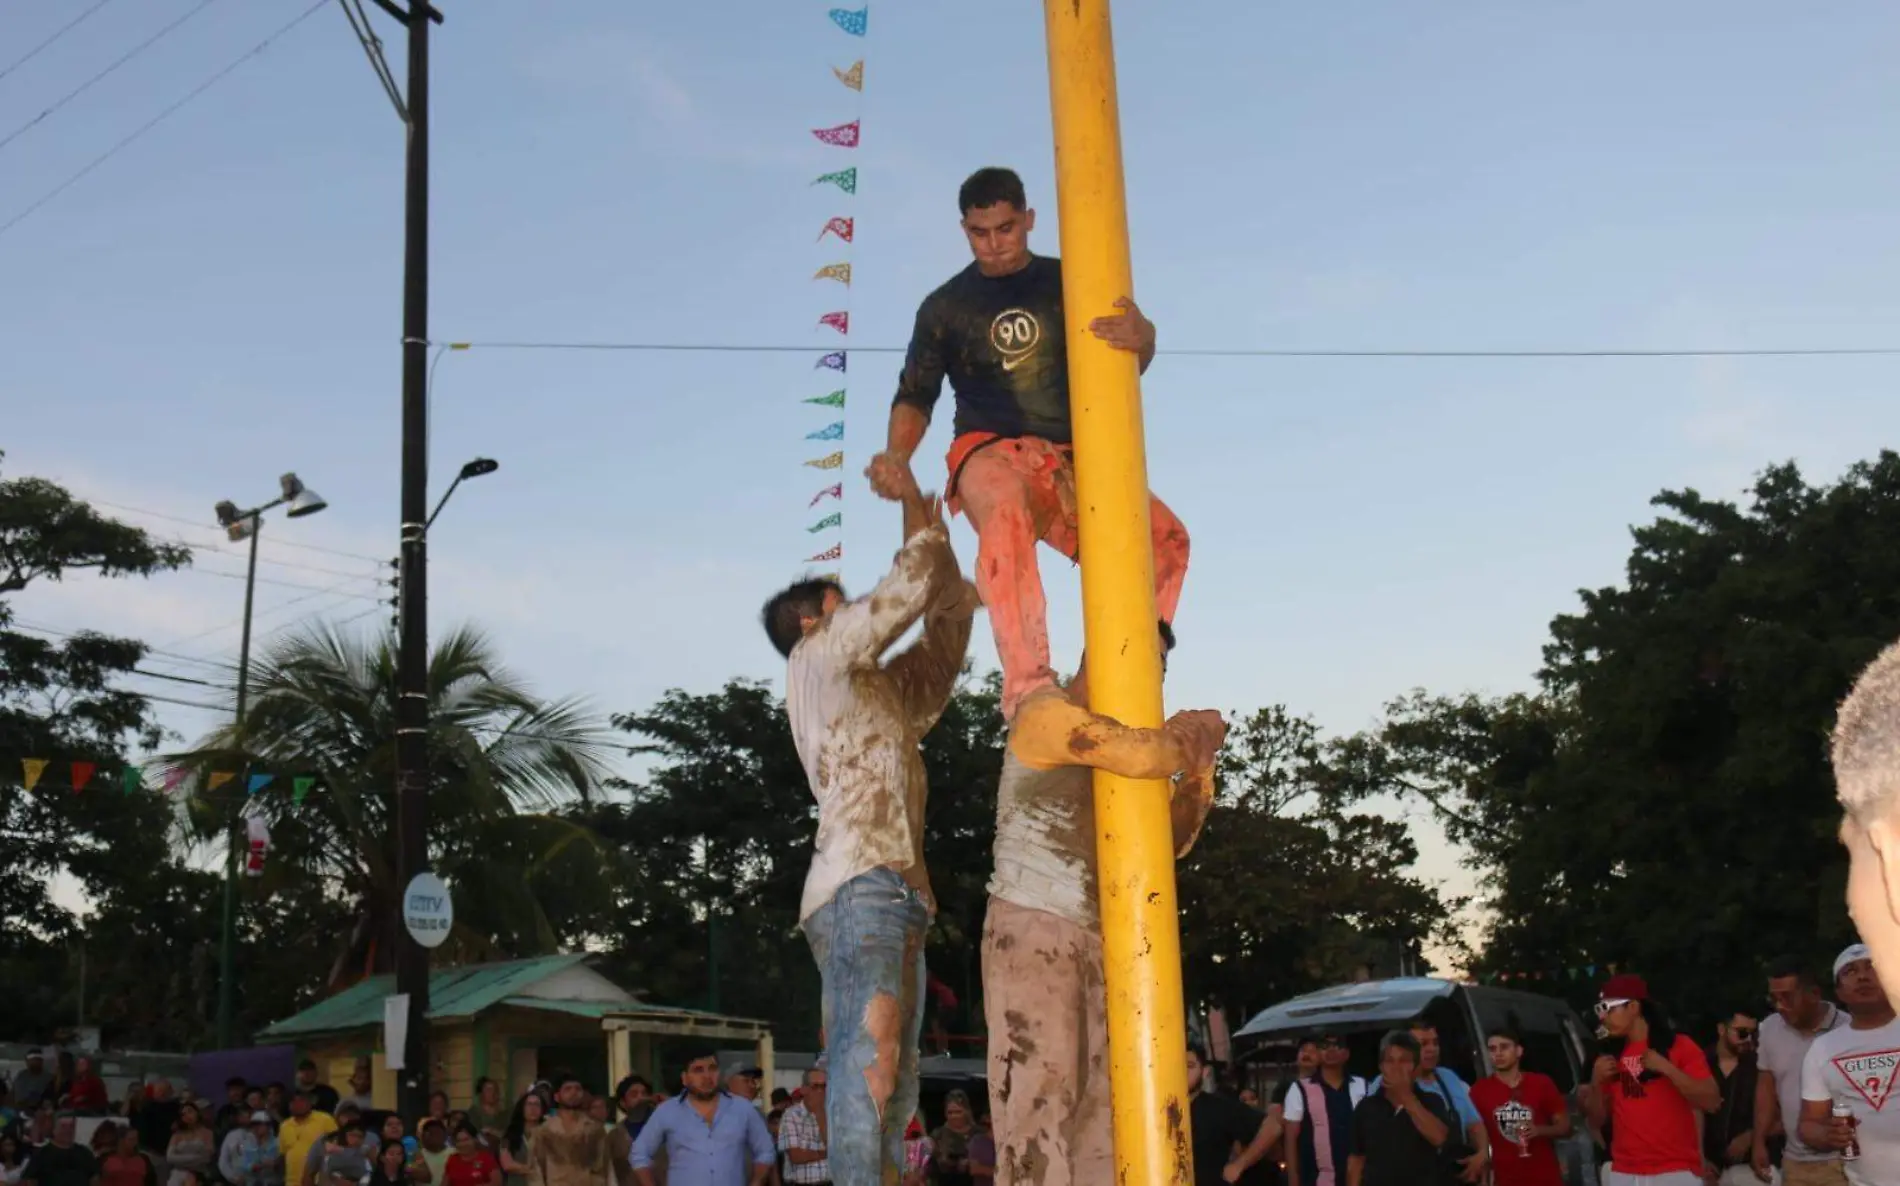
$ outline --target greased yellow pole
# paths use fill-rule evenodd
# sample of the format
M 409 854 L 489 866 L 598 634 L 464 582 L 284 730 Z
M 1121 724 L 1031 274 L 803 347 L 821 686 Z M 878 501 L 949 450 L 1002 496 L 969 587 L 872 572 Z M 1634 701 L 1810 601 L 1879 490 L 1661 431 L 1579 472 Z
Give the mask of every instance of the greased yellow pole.
M 1109 0 L 1045 0 L 1077 490 L 1082 591 L 1092 707 L 1133 727 L 1155 727 L 1163 721 L 1149 510 L 1137 358 L 1097 340 L 1087 327 L 1094 317 L 1113 313 L 1116 298 L 1133 295 Z M 1098 771 L 1094 778 L 1117 1186 L 1191 1186 L 1182 987 L 1174 861 L 1165 784 L 1120 778 Z

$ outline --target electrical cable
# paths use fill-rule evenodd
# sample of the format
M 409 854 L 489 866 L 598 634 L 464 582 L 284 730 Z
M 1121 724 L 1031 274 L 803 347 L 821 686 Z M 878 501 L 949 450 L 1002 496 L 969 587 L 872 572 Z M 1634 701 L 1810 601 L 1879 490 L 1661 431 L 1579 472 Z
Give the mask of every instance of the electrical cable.
M 1156 353 L 1163 356 L 1215 358 L 1360 359 L 1520 359 L 1565 358 L 1581 359 L 1900 356 L 1900 346 L 1889 347 L 1787 348 L 1678 348 L 1656 349 L 1614 348 L 1540 349 L 1324 349 L 1238 348 L 1160 348 Z M 643 342 L 473 341 L 438 344 L 451 349 L 689 353 L 810 354 L 825 352 L 819 345 L 703 344 Z M 892 346 L 849 346 L 836 351 L 841 353 L 904 354 L 907 348 Z
M 107 4 L 111 0 L 98 0 L 92 6 L 86 9 L 43 41 L 0 71 L 0 79 L 3 79 L 34 58 Z
M 268 536 L 260 542 L 265 546 L 277 545 L 364 561 L 382 567 L 388 566 L 388 559 L 291 540 Z M 86 500 L 93 505 L 203 529 L 206 525 L 199 520 L 94 498 Z

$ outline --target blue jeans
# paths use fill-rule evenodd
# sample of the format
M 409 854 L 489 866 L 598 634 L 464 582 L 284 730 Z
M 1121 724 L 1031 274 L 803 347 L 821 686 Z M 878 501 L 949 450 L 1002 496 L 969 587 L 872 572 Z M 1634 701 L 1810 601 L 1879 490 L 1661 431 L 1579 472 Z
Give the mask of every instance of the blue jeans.
M 929 911 L 921 895 L 894 870 L 880 867 L 853 878 L 802 924 L 823 980 L 823 1023 L 826 1037 L 828 1169 L 833 1186 L 878 1186 L 902 1176 L 905 1132 L 918 1103 L 918 1062 L 925 976 L 924 943 Z

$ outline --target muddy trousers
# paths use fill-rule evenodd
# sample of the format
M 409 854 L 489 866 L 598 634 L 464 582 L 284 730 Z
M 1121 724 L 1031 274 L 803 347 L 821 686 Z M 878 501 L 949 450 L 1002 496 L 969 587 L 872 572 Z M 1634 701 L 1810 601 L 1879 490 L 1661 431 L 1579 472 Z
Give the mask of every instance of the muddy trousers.
M 828 1167 L 833 1186 L 875 1186 L 899 1180 L 905 1163 L 904 1136 L 918 1101 L 919 1035 L 923 1016 L 924 940 L 929 918 L 924 898 L 893 870 L 879 867 L 852 879 L 802 924 L 822 978 L 822 1021 L 826 1038 Z
M 1101 1186 L 1114 1180 L 1102 948 L 1100 936 L 1060 917 L 991 897 L 981 946 L 985 1012 L 988 1023 L 988 1085 L 997 1156 L 997 1186 Z
M 999 441 L 969 453 L 956 477 L 956 499 L 978 535 L 975 582 L 988 612 L 1003 672 L 1002 707 L 1006 721 L 1027 694 L 1053 684 L 1045 595 L 1037 550 L 1044 541 L 1072 561 L 1078 557 L 1079 541 L 1072 508 L 1065 504 L 1066 460 L 1056 447 L 1034 437 Z M 1190 542 L 1185 527 L 1164 502 L 1151 496 L 1149 507 L 1157 614 L 1162 621 L 1173 622 L 1188 565 Z

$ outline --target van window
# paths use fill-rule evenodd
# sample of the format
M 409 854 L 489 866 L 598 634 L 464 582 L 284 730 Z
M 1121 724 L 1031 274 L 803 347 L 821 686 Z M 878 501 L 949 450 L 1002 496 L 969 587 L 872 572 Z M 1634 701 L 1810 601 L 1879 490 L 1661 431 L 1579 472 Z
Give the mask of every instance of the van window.
M 1575 1046 L 1575 1023 L 1568 1006 L 1558 1000 L 1511 992 L 1477 988 L 1467 990 L 1478 1016 L 1484 1036 L 1497 1029 L 1510 1030 L 1518 1035 L 1525 1049 L 1524 1069 L 1548 1075 L 1566 1095 L 1576 1088 L 1581 1078 L 1581 1066 Z

